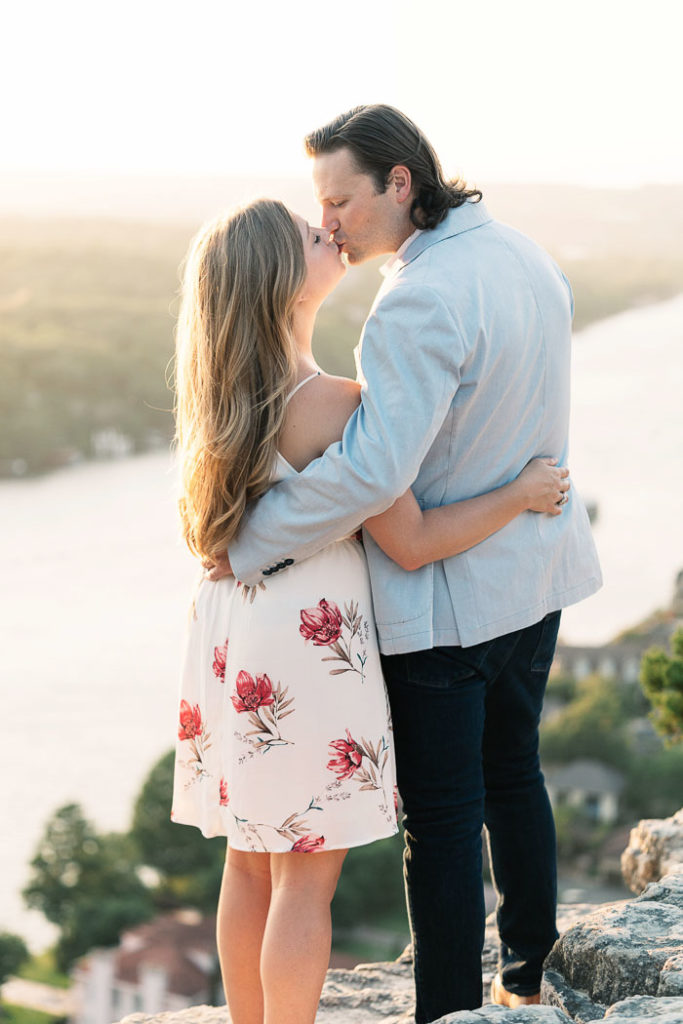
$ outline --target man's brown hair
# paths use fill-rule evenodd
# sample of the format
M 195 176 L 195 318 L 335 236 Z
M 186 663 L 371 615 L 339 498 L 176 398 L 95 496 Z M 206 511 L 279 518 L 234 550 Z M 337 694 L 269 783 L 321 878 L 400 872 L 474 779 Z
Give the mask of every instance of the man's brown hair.
M 405 115 L 395 108 L 382 104 L 357 106 L 305 137 L 305 148 L 308 156 L 322 155 L 345 147 L 350 149 L 359 172 L 371 175 L 378 193 L 386 192 L 389 182 L 391 169 L 398 165 L 406 166 L 411 173 L 414 196 L 411 206 L 410 219 L 417 228 L 428 229 L 436 227 L 446 216 L 449 209 L 457 207 L 469 200 L 476 202 L 483 198 L 479 189 L 469 189 L 462 179 L 445 180 L 438 156 L 422 131 Z

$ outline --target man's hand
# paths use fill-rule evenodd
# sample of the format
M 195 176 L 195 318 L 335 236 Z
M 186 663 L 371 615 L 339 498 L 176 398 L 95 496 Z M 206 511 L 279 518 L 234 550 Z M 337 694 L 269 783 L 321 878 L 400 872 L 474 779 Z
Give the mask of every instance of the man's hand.
M 225 577 L 234 575 L 230 563 L 227 553 L 216 555 L 213 561 L 206 560 L 202 562 L 205 578 L 211 581 L 215 582 Z

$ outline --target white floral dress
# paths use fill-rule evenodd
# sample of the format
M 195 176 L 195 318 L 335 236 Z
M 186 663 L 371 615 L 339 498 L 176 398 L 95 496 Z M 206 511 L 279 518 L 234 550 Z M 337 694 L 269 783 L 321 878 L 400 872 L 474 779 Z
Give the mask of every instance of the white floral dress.
M 311 852 L 360 846 L 396 833 L 396 781 L 390 717 L 378 652 L 368 572 L 362 543 L 350 537 L 329 545 L 317 554 L 250 588 L 231 578 L 215 583 L 202 580 L 193 605 L 181 689 L 172 817 L 175 822 L 198 826 L 205 836 L 227 835 L 230 847 L 244 851 Z M 280 455 L 274 481 L 297 472 Z

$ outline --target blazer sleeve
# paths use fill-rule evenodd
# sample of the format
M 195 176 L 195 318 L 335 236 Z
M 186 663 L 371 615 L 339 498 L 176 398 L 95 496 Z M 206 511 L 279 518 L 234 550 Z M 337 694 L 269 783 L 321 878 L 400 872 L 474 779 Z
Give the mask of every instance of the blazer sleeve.
M 347 424 L 341 442 L 332 445 L 302 472 L 273 486 L 249 510 L 228 552 L 235 576 L 249 585 L 319 551 L 326 545 L 354 531 L 366 518 L 386 510 L 414 481 L 422 463 L 447 414 L 460 380 L 460 369 L 465 357 L 465 345 L 441 296 L 429 286 L 404 284 L 400 280 L 382 297 L 366 323 L 360 345 L 361 404 Z

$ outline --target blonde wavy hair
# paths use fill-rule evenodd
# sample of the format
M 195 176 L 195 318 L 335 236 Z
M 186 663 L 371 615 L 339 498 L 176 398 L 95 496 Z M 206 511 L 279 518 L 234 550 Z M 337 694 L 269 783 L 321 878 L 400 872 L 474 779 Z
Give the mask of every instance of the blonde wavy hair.
M 247 505 L 268 489 L 286 409 L 286 397 L 294 380 L 296 364 L 292 329 L 295 304 L 306 275 L 302 235 L 292 215 L 282 203 L 272 200 L 259 200 L 205 225 L 194 240 L 185 261 L 181 307 L 176 333 L 175 378 L 176 447 L 179 455 L 181 474 L 180 512 L 184 537 L 192 553 L 208 560 L 224 550 L 238 530 Z

